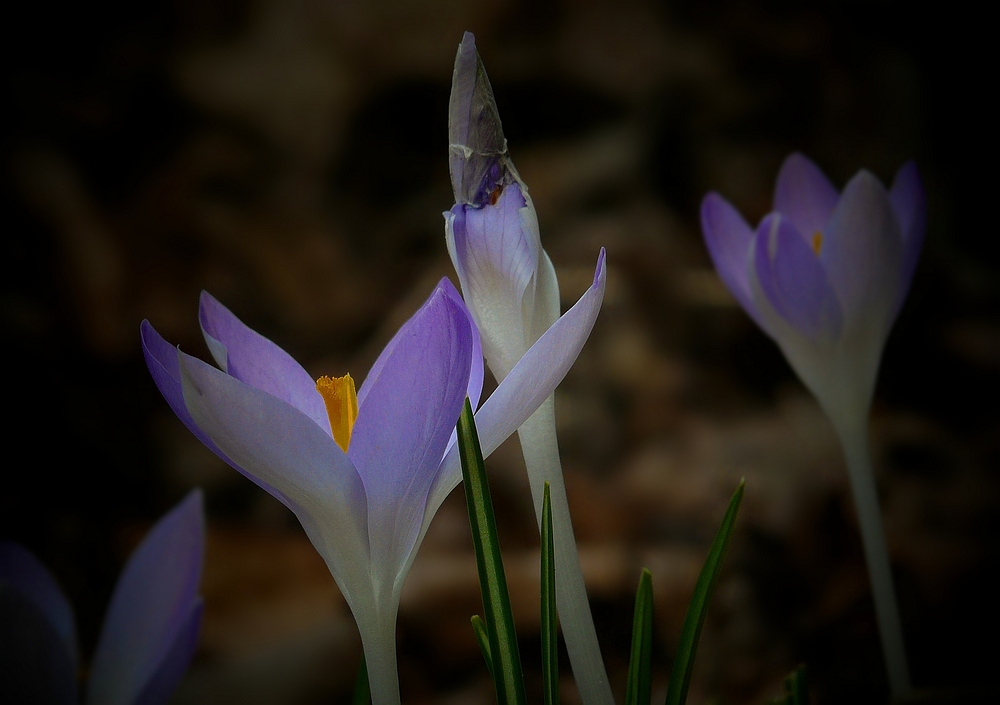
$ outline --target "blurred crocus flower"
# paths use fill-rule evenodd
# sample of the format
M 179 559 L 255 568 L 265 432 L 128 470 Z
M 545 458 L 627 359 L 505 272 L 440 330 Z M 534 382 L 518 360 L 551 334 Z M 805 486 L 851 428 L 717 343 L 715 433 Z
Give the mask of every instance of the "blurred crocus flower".
M 157 705 L 167 702 L 191 660 L 197 642 L 203 603 L 198 595 L 204 552 L 204 522 L 201 492 L 194 490 L 152 528 L 131 556 L 114 589 L 89 672 L 85 701 L 89 705 Z M 0 703 L 76 704 L 78 659 L 75 626 L 71 608 L 51 575 L 30 552 L 13 542 L 0 542 Z
M 200 320 L 204 336 L 219 369 L 177 350 L 161 338 L 147 321 L 142 324 L 142 343 L 148 366 L 159 389 L 182 422 L 213 451 L 292 510 L 331 571 L 355 616 L 364 647 L 374 705 L 399 703 L 395 650 L 395 625 L 402 586 L 426 530 L 440 504 L 462 478 L 454 431 L 466 395 L 477 408 L 483 380 L 482 354 L 477 329 L 457 291 L 446 278 L 382 351 L 357 393 L 351 377 L 313 379 L 288 353 L 247 327 L 210 295 L 202 294 Z M 592 286 L 571 311 L 541 339 L 475 414 L 484 454 L 490 453 L 537 408 L 568 371 L 588 336 L 603 298 L 605 274 L 601 267 Z
M 528 192 L 509 157 L 493 93 L 472 34 L 466 32 L 456 55 L 449 112 L 450 172 L 456 204 L 445 214 L 447 246 L 466 300 L 480 330 L 485 358 L 496 379 L 503 383 L 535 341 L 559 318 L 559 292 L 554 266 L 540 243 L 538 220 Z M 614 701 L 597 640 L 577 551 L 557 446 L 553 398 L 549 397 L 518 430 L 539 523 L 545 483 L 550 483 L 555 553 L 557 608 L 577 686 L 585 705 L 608 705 Z M 598 259 L 601 268 L 605 254 L 602 249 Z
M 890 681 L 895 696 L 909 691 L 909 677 L 868 448 L 868 416 L 881 355 L 887 336 L 907 294 L 923 242 L 926 222 L 924 193 L 915 164 L 908 162 L 900 168 L 889 191 L 869 171 L 858 172 L 840 195 L 816 165 L 798 152 L 787 157 L 777 179 L 773 210 L 754 230 L 719 194 L 709 193 L 702 202 L 701 221 L 707 246 L 720 277 L 753 320 L 775 340 L 802 381 L 812 391 L 834 425 L 844 447 L 863 536 Z

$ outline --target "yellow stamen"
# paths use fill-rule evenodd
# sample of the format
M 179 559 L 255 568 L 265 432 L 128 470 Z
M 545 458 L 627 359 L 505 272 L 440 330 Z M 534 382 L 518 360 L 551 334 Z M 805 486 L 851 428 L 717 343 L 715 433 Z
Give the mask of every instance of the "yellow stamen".
M 823 235 L 819 230 L 813 233 L 811 240 L 812 247 L 816 255 L 819 256 L 821 251 L 823 240 Z
M 348 373 L 342 377 L 334 378 L 327 376 L 320 377 L 316 383 L 316 389 L 323 398 L 327 410 L 331 428 L 334 439 L 346 453 L 349 445 L 354 424 L 358 414 L 358 404 L 354 380 Z

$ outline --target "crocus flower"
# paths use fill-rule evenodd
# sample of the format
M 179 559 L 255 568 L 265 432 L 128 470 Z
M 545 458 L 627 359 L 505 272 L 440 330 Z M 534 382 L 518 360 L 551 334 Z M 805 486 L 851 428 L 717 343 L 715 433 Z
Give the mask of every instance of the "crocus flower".
M 113 592 L 90 669 L 85 701 L 89 705 L 158 705 L 167 701 L 186 669 L 195 650 L 203 606 L 198 594 L 204 551 L 204 522 L 201 492 L 195 489 L 152 528 L 131 556 Z M 50 574 L 30 552 L 14 542 L 0 542 L 0 701 L 7 703 L 47 703 L 69 705 L 78 702 L 76 677 L 78 661 L 75 627 L 71 607 Z
M 491 87 L 471 33 L 466 32 L 459 47 L 454 68 L 449 117 L 450 169 L 456 204 L 445 214 L 447 246 L 467 303 L 480 329 L 486 362 L 497 380 L 504 382 L 528 350 L 560 315 L 558 285 L 553 265 L 541 245 L 537 217 L 527 189 L 510 160 Z M 613 698 L 593 624 L 575 541 L 557 447 L 553 398 L 551 394 L 518 431 L 531 488 L 537 518 L 540 523 L 545 482 L 550 484 L 555 556 L 557 610 L 578 689 L 585 705 L 611 705 Z
M 754 231 L 730 204 L 713 192 L 702 203 L 701 220 L 706 243 L 720 277 L 750 316 L 779 345 L 793 369 L 815 396 L 833 423 L 844 446 L 870 572 L 890 684 L 897 697 L 909 691 L 909 677 L 868 448 L 867 423 L 879 363 L 886 338 L 906 296 L 921 249 L 925 228 L 925 198 L 916 167 L 911 161 L 901 166 L 889 191 L 868 171 L 858 172 L 840 195 L 815 164 L 797 152 L 786 159 L 777 179 L 773 209 Z
M 170 347 L 146 321 L 141 329 L 144 354 L 155 382 L 181 421 L 213 451 L 292 510 L 335 578 L 356 619 L 364 646 L 373 704 L 399 703 L 395 653 L 395 624 L 402 584 L 435 511 L 462 478 L 454 431 L 466 395 L 477 407 L 484 375 L 477 329 L 455 288 L 445 278 L 384 349 L 356 394 L 351 376 L 315 381 L 285 351 L 247 327 L 209 294 L 201 295 L 200 320 L 204 336 L 219 369 Z M 605 274 L 601 266 L 589 291 L 532 349 L 505 384 L 499 386 L 475 414 L 484 454 L 490 453 L 532 413 L 567 372 L 588 336 L 603 298 Z

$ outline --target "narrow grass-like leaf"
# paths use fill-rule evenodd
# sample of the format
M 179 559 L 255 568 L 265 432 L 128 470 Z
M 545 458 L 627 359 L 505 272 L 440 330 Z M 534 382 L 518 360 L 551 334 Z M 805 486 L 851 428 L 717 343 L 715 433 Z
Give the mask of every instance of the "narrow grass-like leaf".
M 371 700 L 369 679 L 366 661 L 364 654 L 362 653 L 361 661 L 359 666 L 351 701 L 352 705 L 371 705 Z
M 653 618 L 653 602 L 651 572 L 644 567 L 641 573 L 636 595 L 629 666 L 626 685 L 625 705 L 649 705 L 651 700 L 651 661 Z
M 544 705 L 559 705 L 558 645 L 557 636 L 558 620 L 556 604 L 554 543 L 553 536 L 550 490 L 549 483 L 545 481 L 544 486 L 541 537 L 541 645 L 542 655 L 543 701 Z
M 772 705 L 809 705 L 809 701 L 807 679 L 807 674 L 805 665 L 800 665 L 795 669 L 785 678 L 783 683 L 785 692 L 783 695 L 773 699 Z
M 486 626 L 482 619 L 478 614 L 471 617 L 471 622 L 475 635 L 491 677 L 494 678 L 494 673 L 492 657 L 490 649 L 490 640 Z
M 686 700 L 698 643 L 710 601 L 720 573 L 721 566 L 733 532 L 737 515 L 744 494 L 745 478 L 739 484 L 731 499 L 727 510 L 697 581 L 684 622 L 674 662 L 671 669 L 666 700 L 666 705 L 683 705 Z
M 484 620 L 489 642 L 498 705 L 525 705 L 526 697 L 513 617 L 511 609 L 506 578 L 499 547 L 495 518 L 478 435 L 471 406 L 467 398 L 458 423 L 458 442 L 471 529 L 477 559 L 484 610 Z

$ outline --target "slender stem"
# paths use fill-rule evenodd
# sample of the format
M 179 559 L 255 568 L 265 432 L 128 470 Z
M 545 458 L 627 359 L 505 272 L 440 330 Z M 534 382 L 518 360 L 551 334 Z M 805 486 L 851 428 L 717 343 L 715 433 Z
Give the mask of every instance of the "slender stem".
M 536 516 L 541 526 L 545 482 L 549 482 L 555 554 L 556 596 L 559 618 L 575 680 L 583 705 L 613 705 L 614 701 L 597 638 L 578 555 L 564 482 L 556 439 L 554 401 L 551 395 L 518 430 L 532 493 Z
M 844 450 L 872 588 L 876 616 L 891 693 L 894 700 L 908 696 L 912 690 L 900 618 L 869 448 L 866 413 L 860 423 L 835 423 Z
M 369 629 L 361 630 L 363 645 L 369 680 L 372 705 L 400 705 L 396 654 L 395 633 L 396 612 L 394 608 L 391 615 L 378 615 Z

